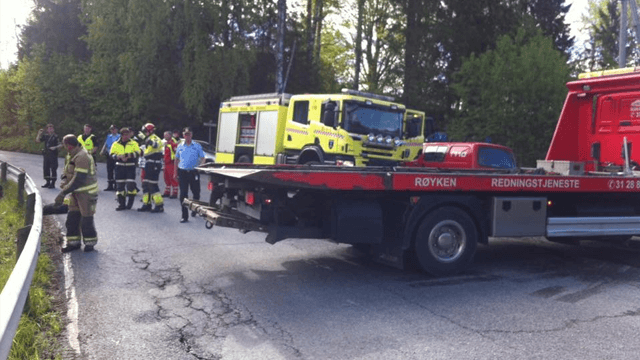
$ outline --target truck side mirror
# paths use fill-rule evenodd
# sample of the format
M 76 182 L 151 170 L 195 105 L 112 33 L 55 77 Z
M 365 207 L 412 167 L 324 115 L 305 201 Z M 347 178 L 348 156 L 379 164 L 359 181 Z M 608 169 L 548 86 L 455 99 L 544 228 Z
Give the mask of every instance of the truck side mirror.
M 336 127 L 336 109 L 337 105 L 335 102 L 331 101 L 324 104 L 324 109 L 322 121 L 323 124 L 334 128 Z
M 425 120 L 425 124 L 424 133 L 423 133 L 425 137 L 426 138 L 435 133 L 435 123 L 434 118 L 429 116 Z

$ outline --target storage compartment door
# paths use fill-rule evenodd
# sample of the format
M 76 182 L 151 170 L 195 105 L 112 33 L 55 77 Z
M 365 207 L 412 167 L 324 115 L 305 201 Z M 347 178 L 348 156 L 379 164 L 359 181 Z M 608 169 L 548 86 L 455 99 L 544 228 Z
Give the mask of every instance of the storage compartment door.
M 496 197 L 493 199 L 492 220 L 492 232 L 491 236 L 498 237 L 537 236 L 542 236 L 546 235 L 546 211 L 547 199 L 544 197 Z
M 278 111 L 262 111 L 258 113 L 257 128 L 257 134 L 255 154 L 259 156 L 274 156 L 278 126 Z
M 232 153 L 234 152 L 237 137 L 238 123 L 238 112 L 233 112 L 231 113 L 221 113 L 220 115 L 218 127 L 217 152 Z

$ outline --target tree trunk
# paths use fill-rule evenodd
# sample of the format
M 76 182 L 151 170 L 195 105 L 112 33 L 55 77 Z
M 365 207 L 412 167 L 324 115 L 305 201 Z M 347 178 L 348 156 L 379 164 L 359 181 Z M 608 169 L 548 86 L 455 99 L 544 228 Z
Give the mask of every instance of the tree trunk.
M 307 34 L 307 60 L 308 66 L 312 65 L 314 61 L 313 57 L 314 41 L 314 25 L 312 25 L 313 10 L 312 6 L 313 0 L 307 0 L 307 16 L 306 20 L 307 30 L 306 28 Z
M 418 29 L 420 13 L 418 7 L 419 0 L 406 0 L 405 12 L 407 20 L 407 25 L 405 31 L 405 37 L 406 41 L 405 50 L 404 92 L 404 99 L 405 105 L 413 107 L 418 105 L 413 98 L 417 93 L 418 81 L 416 76 L 418 68 L 417 60 L 419 48 L 420 38 L 419 40 L 420 33 Z
M 316 43 L 314 60 L 318 65 L 320 62 L 321 40 L 321 35 L 323 16 L 323 0 L 316 0 L 316 8 L 314 16 L 315 20 L 315 30 L 316 34 L 315 45 Z
M 275 89 L 276 93 L 281 93 L 284 89 L 283 77 L 284 71 L 284 41 L 285 33 L 286 11 L 286 0 L 278 0 L 278 11 L 277 34 L 276 59 L 276 74 Z
M 360 71 L 362 59 L 362 32 L 364 12 L 364 6 L 365 0 L 358 0 L 358 11 L 357 30 L 355 42 L 355 69 L 354 82 L 353 89 L 358 90 L 359 88 L 359 83 Z

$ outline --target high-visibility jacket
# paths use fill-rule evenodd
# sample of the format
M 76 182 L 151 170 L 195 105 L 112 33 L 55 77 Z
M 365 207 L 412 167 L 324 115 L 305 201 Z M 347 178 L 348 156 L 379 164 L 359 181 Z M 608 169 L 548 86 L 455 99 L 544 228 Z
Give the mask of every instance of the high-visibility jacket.
M 81 145 L 86 149 L 89 154 L 92 154 L 92 150 L 94 149 L 97 144 L 96 138 L 94 134 L 86 135 L 82 134 L 78 136 L 77 137 L 77 138 Z
M 140 155 L 140 149 L 138 143 L 135 141 L 130 139 L 124 144 L 122 138 L 117 141 L 111 146 L 110 155 L 116 161 L 116 165 L 127 166 L 135 166 L 137 163 L 137 159 Z M 126 155 L 127 157 L 124 162 L 117 157 L 120 155 Z
M 155 134 L 151 134 L 144 139 L 144 143 L 145 147 L 144 152 L 144 158 L 147 160 L 158 160 L 162 159 L 163 151 L 164 149 L 162 144 L 162 140 Z
M 92 156 L 83 147 L 79 146 L 69 152 L 69 159 L 65 165 L 63 178 L 65 179 L 61 187 L 64 194 L 75 193 L 79 193 L 98 194 L 98 186 L 95 163 Z

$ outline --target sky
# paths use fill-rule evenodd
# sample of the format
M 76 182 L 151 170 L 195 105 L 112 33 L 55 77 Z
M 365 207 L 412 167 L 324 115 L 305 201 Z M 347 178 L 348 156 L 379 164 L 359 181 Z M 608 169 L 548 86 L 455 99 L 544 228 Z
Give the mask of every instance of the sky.
M 16 26 L 25 25 L 28 17 L 34 5 L 34 0 L 0 0 L 0 68 L 7 69 L 10 63 L 15 63 L 17 60 L 17 39 L 16 34 L 20 31 Z M 588 0 L 568 0 L 565 2 L 573 4 L 566 18 L 567 23 L 571 24 L 572 35 L 576 37 L 576 44 L 581 44 L 589 35 L 579 33 L 580 27 L 579 22 L 582 14 L 587 12 L 587 8 Z

